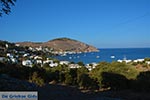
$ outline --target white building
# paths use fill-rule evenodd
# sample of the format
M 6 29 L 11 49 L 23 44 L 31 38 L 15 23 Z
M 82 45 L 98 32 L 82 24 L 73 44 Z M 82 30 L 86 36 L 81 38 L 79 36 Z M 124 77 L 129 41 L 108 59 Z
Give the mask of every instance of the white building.
M 21 45 L 19 44 L 15 44 L 15 46 L 19 47 Z
M 90 63 L 92 64 L 86 64 L 86 66 L 85 67 L 90 71 L 95 68 L 97 68 L 95 67 L 99 64 L 95 63 Z
M 53 60 L 49 60 L 49 59 L 48 57 L 46 61 L 43 61 L 43 64 L 47 64 L 45 63 L 49 64 L 50 67 L 54 67 L 58 66 L 58 63 L 54 63 L 54 61 Z
M 38 64 L 42 64 L 42 60 L 36 60 L 37 65 Z
M 31 47 L 27 48 L 30 50 L 33 50 L 33 48 Z
M 26 53 L 22 56 L 25 57 L 26 57 L 30 55 L 29 53 Z
M 121 59 L 118 60 L 116 61 L 121 63 L 124 62 L 128 63 L 132 61 L 133 60 L 119 60 Z
M 143 62 L 145 60 L 143 59 L 137 59 L 132 62 Z
M 146 61 L 147 64 L 150 64 L 150 61 Z
M 48 63 L 53 63 L 53 60 L 48 60 L 48 59 L 45 61 L 43 61 L 43 64 Z
M 40 46 L 39 48 L 35 48 L 37 49 L 35 50 L 42 51 L 42 47 Z
M 8 44 L 5 44 L 5 47 L 8 48 L 9 47 Z
M 121 59 L 117 60 L 117 62 L 123 62 L 123 60 L 119 60 Z
M 31 60 L 23 60 L 22 63 L 23 67 L 24 66 L 32 67 L 33 64 Z
M 7 53 L 6 56 L 10 58 L 13 58 L 13 55 L 9 53 Z
M 34 59 L 41 59 L 43 58 L 39 56 L 35 56 Z
M 13 62 L 11 63 L 18 63 L 17 59 L 15 58 L 11 58 L 9 59 Z
M 58 63 L 50 63 L 49 66 L 52 67 L 57 67 L 58 65 Z
M 82 67 L 77 64 L 69 64 L 69 68 L 80 68 Z
M 62 65 L 66 64 L 64 65 L 67 65 L 71 62 L 67 61 L 60 61 L 60 64 Z

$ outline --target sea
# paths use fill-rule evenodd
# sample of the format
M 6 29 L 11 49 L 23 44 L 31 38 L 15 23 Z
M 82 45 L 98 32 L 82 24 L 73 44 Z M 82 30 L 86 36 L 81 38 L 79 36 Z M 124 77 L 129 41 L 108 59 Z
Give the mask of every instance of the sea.
M 68 54 L 64 56 L 61 55 L 53 57 L 61 61 L 68 61 L 77 63 L 78 62 L 83 62 L 84 64 L 97 63 L 105 61 L 106 62 L 110 62 L 120 60 L 126 59 L 129 60 L 134 60 L 139 59 L 150 58 L 150 48 L 103 48 L 99 49 L 99 52 L 92 52 L 84 53 L 72 54 Z

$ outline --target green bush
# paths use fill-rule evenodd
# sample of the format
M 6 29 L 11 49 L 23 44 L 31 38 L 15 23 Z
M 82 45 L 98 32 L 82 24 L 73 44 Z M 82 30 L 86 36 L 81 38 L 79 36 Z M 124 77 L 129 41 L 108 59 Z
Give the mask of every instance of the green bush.
M 117 62 L 108 63 L 104 62 L 102 62 L 98 64 L 95 69 L 93 69 L 90 73 L 90 74 L 93 79 L 97 79 L 99 83 L 100 88 L 102 86 L 102 82 L 103 78 L 102 73 L 106 72 L 111 73 L 118 74 L 124 76 L 128 79 L 136 79 L 136 75 L 137 76 L 139 72 L 137 71 L 135 67 L 129 64 Z
M 66 73 L 65 76 L 65 84 L 68 85 L 72 85 L 73 83 L 72 84 L 73 79 L 69 73 Z
M 29 82 L 37 84 L 39 86 L 43 86 L 44 84 L 44 80 L 40 77 L 39 77 L 37 72 L 35 72 L 32 74 L 33 75 L 29 77 Z
M 101 84 L 102 82 L 102 87 L 105 88 L 111 88 L 113 90 L 118 90 L 125 89 L 129 88 L 128 84 L 128 80 L 125 76 L 118 74 L 106 72 L 103 72 L 102 75 L 102 80 Z
M 96 81 L 90 77 L 89 76 L 88 74 L 81 74 L 79 79 L 78 82 L 79 87 L 85 89 L 99 89 L 99 87 L 97 83 L 97 81 Z

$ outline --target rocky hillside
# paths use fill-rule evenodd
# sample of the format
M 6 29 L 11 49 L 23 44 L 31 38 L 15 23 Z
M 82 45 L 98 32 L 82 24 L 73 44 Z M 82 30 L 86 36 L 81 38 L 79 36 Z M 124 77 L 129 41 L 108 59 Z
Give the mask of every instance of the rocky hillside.
M 41 46 L 43 47 L 47 47 L 52 48 L 56 51 L 67 51 L 82 52 L 93 52 L 93 51 L 97 52 L 98 50 L 98 49 L 90 45 L 83 43 L 79 41 L 67 38 L 56 38 L 58 39 L 51 40 L 47 42 L 40 43 L 28 42 L 21 42 L 17 44 L 20 44 L 22 46 L 39 47 Z

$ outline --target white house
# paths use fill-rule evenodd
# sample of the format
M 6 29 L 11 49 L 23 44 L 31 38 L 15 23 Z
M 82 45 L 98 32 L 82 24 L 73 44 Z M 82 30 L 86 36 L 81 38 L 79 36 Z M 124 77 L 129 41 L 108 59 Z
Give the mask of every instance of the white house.
M 137 59 L 132 62 L 143 62 L 145 60 L 143 59 Z
M 48 63 L 53 63 L 53 60 L 48 60 L 48 59 L 45 61 L 43 61 L 43 64 Z
M 31 60 L 23 60 L 22 63 L 23 67 L 24 66 L 32 67 L 33 64 Z
M 42 64 L 42 60 L 36 60 L 37 65 L 38 64 Z
M 147 64 L 150 64 L 150 61 L 146 61 Z
M 93 64 L 86 64 L 86 66 L 85 67 L 90 71 L 95 68 L 97 68 L 95 67 L 99 64 L 95 63 L 91 63 Z
M 15 46 L 19 47 L 21 45 L 19 44 L 15 44 Z
M 43 58 L 39 56 L 35 56 L 34 59 L 41 59 Z
M 58 63 L 54 63 L 54 61 L 53 60 L 49 60 L 49 59 L 48 57 L 46 61 L 43 61 L 43 64 L 47 64 L 45 63 L 49 64 L 50 67 L 54 67 L 58 66 Z
M 92 67 L 94 68 L 99 64 L 96 63 L 92 63 Z
M 57 67 L 58 65 L 58 63 L 50 63 L 49 66 L 52 67 Z
M 119 60 L 121 59 L 117 60 L 117 62 L 122 62 L 120 63 L 124 62 L 128 63 L 132 61 L 133 60 Z
M 121 59 L 117 60 L 117 62 L 123 62 L 123 60 L 119 60 Z
M 71 62 L 67 61 L 60 61 L 60 64 L 62 65 L 66 64 L 64 65 L 67 65 Z
M 29 56 L 29 53 L 26 53 L 22 56 L 25 57 Z
M 8 44 L 5 44 L 5 47 L 8 48 L 9 47 Z
M 36 49 L 31 47 L 29 47 L 28 50 L 35 51 L 36 51 Z
M 17 63 L 18 62 L 16 58 L 11 58 L 9 59 L 13 62 L 11 63 Z
M 80 68 L 82 67 L 77 64 L 69 64 L 69 68 Z
M 38 46 L 36 49 L 37 51 L 41 51 L 42 49 L 41 45 L 38 49 Z
M 7 53 L 6 56 L 10 58 L 13 58 L 13 55 L 9 53 Z
M 33 48 L 31 47 L 27 48 L 30 50 L 33 50 Z
M 92 65 L 91 67 L 88 63 L 85 67 L 90 71 L 92 70 Z

